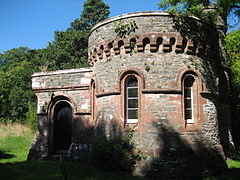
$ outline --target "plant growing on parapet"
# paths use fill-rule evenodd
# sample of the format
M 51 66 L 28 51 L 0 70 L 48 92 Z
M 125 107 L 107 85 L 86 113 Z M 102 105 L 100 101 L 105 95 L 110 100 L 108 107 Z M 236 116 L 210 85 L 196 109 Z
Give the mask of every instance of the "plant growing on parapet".
M 123 70 L 118 70 L 118 76 L 122 74 Z
M 109 57 L 107 58 L 107 62 L 109 62 L 113 59 L 110 57 Z
M 130 41 L 130 46 L 131 52 L 134 48 L 135 50 L 136 44 L 136 42 L 134 41 Z
M 150 67 L 146 62 L 144 65 L 145 70 L 148 72 L 150 71 Z
M 132 21 L 128 23 L 122 22 L 124 21 L 118 20 L 120 21 L 116 21 L 115 24 L 115 31 L 117 34 L 117 36 L 121 37 L 125 37 L 125 36 L 130 34 L 131 32 L 135 32 L 136 28 L 137 30 L 138 28 L 135 21 Z

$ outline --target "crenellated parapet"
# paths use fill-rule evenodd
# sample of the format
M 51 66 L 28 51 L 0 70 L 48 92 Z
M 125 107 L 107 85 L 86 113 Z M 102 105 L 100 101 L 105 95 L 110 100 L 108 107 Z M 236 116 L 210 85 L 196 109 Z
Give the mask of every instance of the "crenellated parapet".
M 122 38 L 118 38 L 101 41 L 95 44 L 89 52 L 89 56 L 88 61 L 91 66 L 97 61 L 102 59 L 105 57 L 109 57 L 115 55 L 133 53 L 141 53 L 147 51 L 153 53 L 160 52 L 167 53 L 171 52 L 180 53 L 184 53 L 192 55 L 203 56 L 206 52 L 206 47 L 201 46 L 195 41 L 190 40 L 185 38 L 178 33 L 174 32 L 157 32 L 153 33 L 135 34 L 135 35 Z
M 203 57 L 210 51 L 210 46 L 204 44 L 205 40 L 199 40 L 203 39 L 201 33 L 195 28 L 193 37 L 190 37 L 177 28 L 174 20 L 174 16 L 167 13 L 156 11 L 149 11 L 147 12 L 139 12 L 126 14 L 108 19 L 96 25 L 90 32 L 89 37 L 88 61 L 90 65 L 94 65 L 99 60 L 121 54 L 141 53 L 145 52 L 156 53 L 165 53 L 174 52 L 178 54 L 183 53 Z M 193 27 L 198 25 L 210 28 L 205 23 L 194 17 L 188 17 Z M 214 41 L 208 39 L 215 34 L 210 32 L 211 36 L 204 38 L 212 42 Z

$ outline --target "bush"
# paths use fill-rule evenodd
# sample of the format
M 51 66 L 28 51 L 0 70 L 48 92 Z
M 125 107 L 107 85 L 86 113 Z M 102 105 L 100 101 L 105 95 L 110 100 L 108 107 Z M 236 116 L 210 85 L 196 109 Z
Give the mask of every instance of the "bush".
M 134 154 L 133 150 L 135 149 L 133 144 L 132 142 L 133 130 L 131 129 L 125 136 L 121 137 L 117 137 L 111 138 L 109 139 L 104 136 L 96 136 L 92 142 L 91 160 L 93 164 L 99 166 L 97 167 L 103 168 L 106 170 L 118 170 L 128 172 L 132 172 L 134 166 L 137 160 L 140 160 L 145 157 L 141 151 L 137 149 L 137 154 Z
M 28 112 L 26 114 L 26 120 L 27 124 L 30 128 L 31 130 L 35 131 L 36 129 L 36 118 L 37 120 L 36 111 L 36 103 L 34 102 L 29 102 L 28 105 Z

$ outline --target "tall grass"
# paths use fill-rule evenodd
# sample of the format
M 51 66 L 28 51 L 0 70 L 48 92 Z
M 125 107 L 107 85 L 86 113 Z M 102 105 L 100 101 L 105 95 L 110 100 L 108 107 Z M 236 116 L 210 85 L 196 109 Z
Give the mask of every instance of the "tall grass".
M 32 133 L 30 129 L 25 125 L 16 123 L 7 123 L 9 124 L 0 123 L 0 139 L 2 139 L 6 137 L 7 136 L 25 136 L 26 134 L 30 134 Z
M 16 162 L 25 161 L 31 144 L 33 140 L 33 133 L 27 126 L 19 124 L 0 124 L 0 163 L 5 163 Z

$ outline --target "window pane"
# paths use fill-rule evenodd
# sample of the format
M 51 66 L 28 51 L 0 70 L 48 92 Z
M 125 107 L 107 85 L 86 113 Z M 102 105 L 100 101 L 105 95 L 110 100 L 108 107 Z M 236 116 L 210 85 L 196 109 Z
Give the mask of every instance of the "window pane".
M 184 87 L 191 87 L 193 85 L 194 81 L 194 77 L 190 75 L 189 75 L 185 78 L 184 83 Z
M 128 108 L 137 108 L 138 106 L 138 100 L 136 99 L 129 99 L 128 102 Z
M 191 99 L 185 99 L 185 108 L 192 108 L 192 104 Z
M 129 120 L 137 120 L 138 118 L 138 81 L 136 77 L 134 76 L 130 76 L 126 79 L 125 96 L 126 94 L 125 99 L 127 101 L 126 106 L 126 113 L 127 117 L 125 117 Z
M 136 88 L 129 88 L 128 91 L 128 97 L 138 97 L 138 89 Z
M 138 86 L 138 83 L 136 77 L 132 76 L 128 78 L 130 79 L 127 80 L 127 87 L 134 87 Z
M 128 110 L 128 119 L 138 119 L 138 110 Z
M 191 88 L 185 88 L 184 91 L 184 96 L 187 97 L 191 97 Z
M 187 75 L 184 80 L 184 105 L 185 119 L 187 120 L 192 120 L 193 123 L 193 115 L 192 117 L 193 111 L 193 99 L 192 95 L 193 91 L 193 85 L 195 81 L 195 79 L 193 75 Z M 187 121 L 187 122 L 188 123 L 190 121 Z
M 192 111 L 190 110 L 185 110 L 185 119 L 192 119 Z

